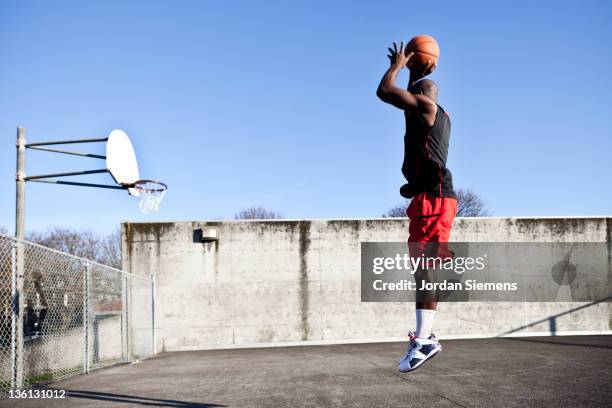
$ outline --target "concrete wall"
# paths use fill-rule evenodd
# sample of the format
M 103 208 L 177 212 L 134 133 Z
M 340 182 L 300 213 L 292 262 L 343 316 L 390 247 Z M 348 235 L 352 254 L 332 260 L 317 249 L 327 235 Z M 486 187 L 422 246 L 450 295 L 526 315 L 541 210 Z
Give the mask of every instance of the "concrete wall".
M 360 241 L 396 242 L 407 240 L 407 219 L 368 219 L 363 220 L 308 220 L 141 223 L 123 223 L 123 269 L 145 276 L 151 273 L 156 277 L 156 327 L 157 349 L 166 351 L 274 345 L 398 340 L 415 325 L 413 303 L 360 303 Z M 612 326 L 610 303 L 592 304 L 558 303 L 440 303 L 434 329 L 440 337 L 463 337 L 494 336 L 509 332 L 522 333 L 607 332 Z M 612 218 L 466 218 L 456 220 L 451 239 L 455 241 L 488 242 L 609 242 L 612 234 Z M 193 231 L 212 226 L 217 230 L 218 242 L 202 243 Z

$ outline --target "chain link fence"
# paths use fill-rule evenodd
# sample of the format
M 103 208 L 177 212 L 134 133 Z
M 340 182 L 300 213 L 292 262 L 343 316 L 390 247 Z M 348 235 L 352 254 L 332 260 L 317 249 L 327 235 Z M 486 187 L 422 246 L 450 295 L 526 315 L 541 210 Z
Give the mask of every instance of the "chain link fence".
M 6 398 L 11 389 L 22 389 L 59 380 L 113 364 L 147 358 L 155 354 L 154 343 L 154 280 L 135 275 L 29 242 L 0 234 L 0 398 Z

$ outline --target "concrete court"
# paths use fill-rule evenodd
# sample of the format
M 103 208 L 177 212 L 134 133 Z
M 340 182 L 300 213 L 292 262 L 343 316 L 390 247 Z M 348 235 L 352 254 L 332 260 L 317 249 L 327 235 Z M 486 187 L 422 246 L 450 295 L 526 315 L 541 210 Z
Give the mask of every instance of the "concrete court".
M 567 336 L 443 341 L 443 352 L 426 365 L 413 373 L 401 374 L 395 370 L 396 361 L 404 350 L 405 343 L 386 343 L 203 351 L 164 353 L 138 364 L 116 366 L 55 383 L 51 387 L 69 390 L 71 397 L 63 400 L 2 401 L 0 406 L 32 407 L 107 407 L 148 406 L 171 407 L 404 407 L 410 406 L 421 407 L 599 407 L 612 406 L 612 336 Z

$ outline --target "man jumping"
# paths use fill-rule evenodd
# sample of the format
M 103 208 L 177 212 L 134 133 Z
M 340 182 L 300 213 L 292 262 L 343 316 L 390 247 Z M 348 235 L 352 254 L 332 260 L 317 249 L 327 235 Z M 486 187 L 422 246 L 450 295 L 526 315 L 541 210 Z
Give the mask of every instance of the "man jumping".
M 403 43 L 398 47 L 394 42 L 393 49 L 389 48 L 391 65 L 381 80 L 376 94 L 382 101 L 390 104 L 404 111 L 406 130 L 404 141 L 404 158 L 402 172 L 408 183 L 401 187 L 400 193 L 404 198 L 412 199 L 406 213 L 409 219 L 409 246 L 412 252 L 414 247 L 431 254 L 432 249 L 439 257 L 446 250 L 445 245 L 449 240 L 452 223 L 457 211 L 457 202 L 452 183 L 452 176 L 446 165 L 450 133 L 450 119 L 442 107 L 437 104 L 438 90 L 437 86 L 432 80 L 422 78 L 434 71 L 436 64 L 431 62 L 426 67 L 411 67 L 407 91 L 395 85 L 398 74 L 409 62 L 414 53 L 407 53 Z M 407 352 L 399 363 L 398 369 L 403 372 L 412 371 L 441 351 L 441 346 L 432 332 L 432 328 L 437 304 L 437 293 L 417 293 L 416 310 L 416 332 L 409 332 L 409 343 Z M 415 279 L 419 281 L 426 280 L 431 281 L 430 271 L 422 269 L 415 273 Z

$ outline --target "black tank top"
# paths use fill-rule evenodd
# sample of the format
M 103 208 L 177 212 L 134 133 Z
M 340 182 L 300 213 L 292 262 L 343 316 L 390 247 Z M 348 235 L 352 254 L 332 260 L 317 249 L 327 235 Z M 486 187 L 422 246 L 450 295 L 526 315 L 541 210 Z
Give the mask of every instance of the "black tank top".
M 451 126 L 449 117 L 441 106 L 437 105 L 437 109 L 435 121 L 432 127 L 422 124 L 417 114 L 411 114 L 405 111 L 406 127 L 406 134 L 404 138 L 404 161 L 402 167 L 402 173 L 410 185 L 408 189 L 415 195 L 424 192 L 436 197 L 448 197 L 457 198 L 453 189 L 452 174 L 446 166 Z

